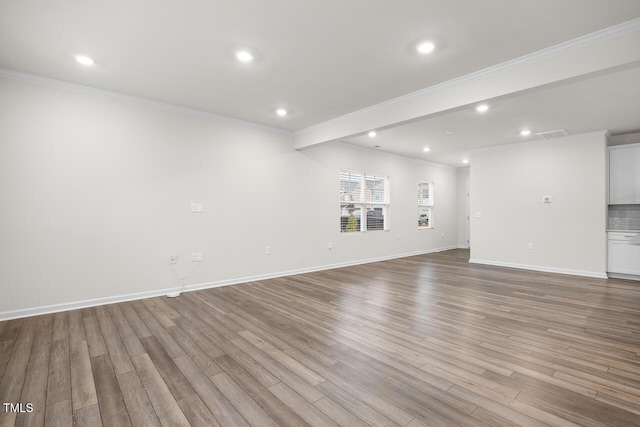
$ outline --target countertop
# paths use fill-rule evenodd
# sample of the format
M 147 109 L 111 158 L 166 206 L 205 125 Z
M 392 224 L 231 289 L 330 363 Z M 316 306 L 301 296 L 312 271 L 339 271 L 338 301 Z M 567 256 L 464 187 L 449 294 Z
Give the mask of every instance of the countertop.
M 608 229 L 605 231 L 610 232 L 615 232 L 632 233 L 639 233 L 640 231 L 640 230 L 636 230 L 618 229 Z

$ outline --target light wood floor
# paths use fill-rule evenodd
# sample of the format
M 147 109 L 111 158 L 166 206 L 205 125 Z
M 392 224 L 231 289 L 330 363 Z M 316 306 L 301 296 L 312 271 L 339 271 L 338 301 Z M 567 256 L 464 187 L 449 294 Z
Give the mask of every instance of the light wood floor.
M 600 280 L 467 264 L 469 251 L 458 250 L 183 294 L 177 299 L 157 298 L 10 321 L 0 323 L 0 403 L 33 403 L 33 413 L 6 413 L 0 406 L 0 426 L 53 425 L 128 426 L 180 425 L 227 426 L 423 426 L 427 425 L 494 426 L 636 426 L 640 425 L 640 283 L 620 280 Z

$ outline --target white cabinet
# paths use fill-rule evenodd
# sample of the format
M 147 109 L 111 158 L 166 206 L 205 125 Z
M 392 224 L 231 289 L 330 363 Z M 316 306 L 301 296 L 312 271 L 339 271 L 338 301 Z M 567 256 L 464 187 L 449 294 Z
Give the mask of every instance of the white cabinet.
M 640 232 L 608 232 L 608 272 L 640 276 Z
M 640 144 L 630 144 L 632 145 L 614 146 L 609 148 L 609 204 L 640 204 Z

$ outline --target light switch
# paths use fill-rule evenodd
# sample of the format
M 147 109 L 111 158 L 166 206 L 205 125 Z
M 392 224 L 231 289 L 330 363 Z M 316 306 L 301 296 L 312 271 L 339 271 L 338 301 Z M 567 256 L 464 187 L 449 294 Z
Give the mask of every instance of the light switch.
M 476 211 L 475 214 L 475 218 L 481 218 L 482 216 L 482 215 L 481 211 Z
M 543 196 L 543 203 L 548 204 L 552 202 L 552 196 Z

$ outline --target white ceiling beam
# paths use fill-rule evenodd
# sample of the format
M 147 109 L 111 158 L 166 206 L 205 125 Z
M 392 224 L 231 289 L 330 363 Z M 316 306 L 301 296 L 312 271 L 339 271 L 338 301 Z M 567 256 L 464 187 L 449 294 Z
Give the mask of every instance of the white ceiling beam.
M 380 130 L 423 118 L 446 111 L 462 108 L 492 99 L 591 74 L 617 68 L 640 61 L 640 19 L 635 19 L 498 65 L 458 78 L 361 110 L 295 132 L 294 147 L 300 149 L 327 142 L 360 135 L 372 130 Z

